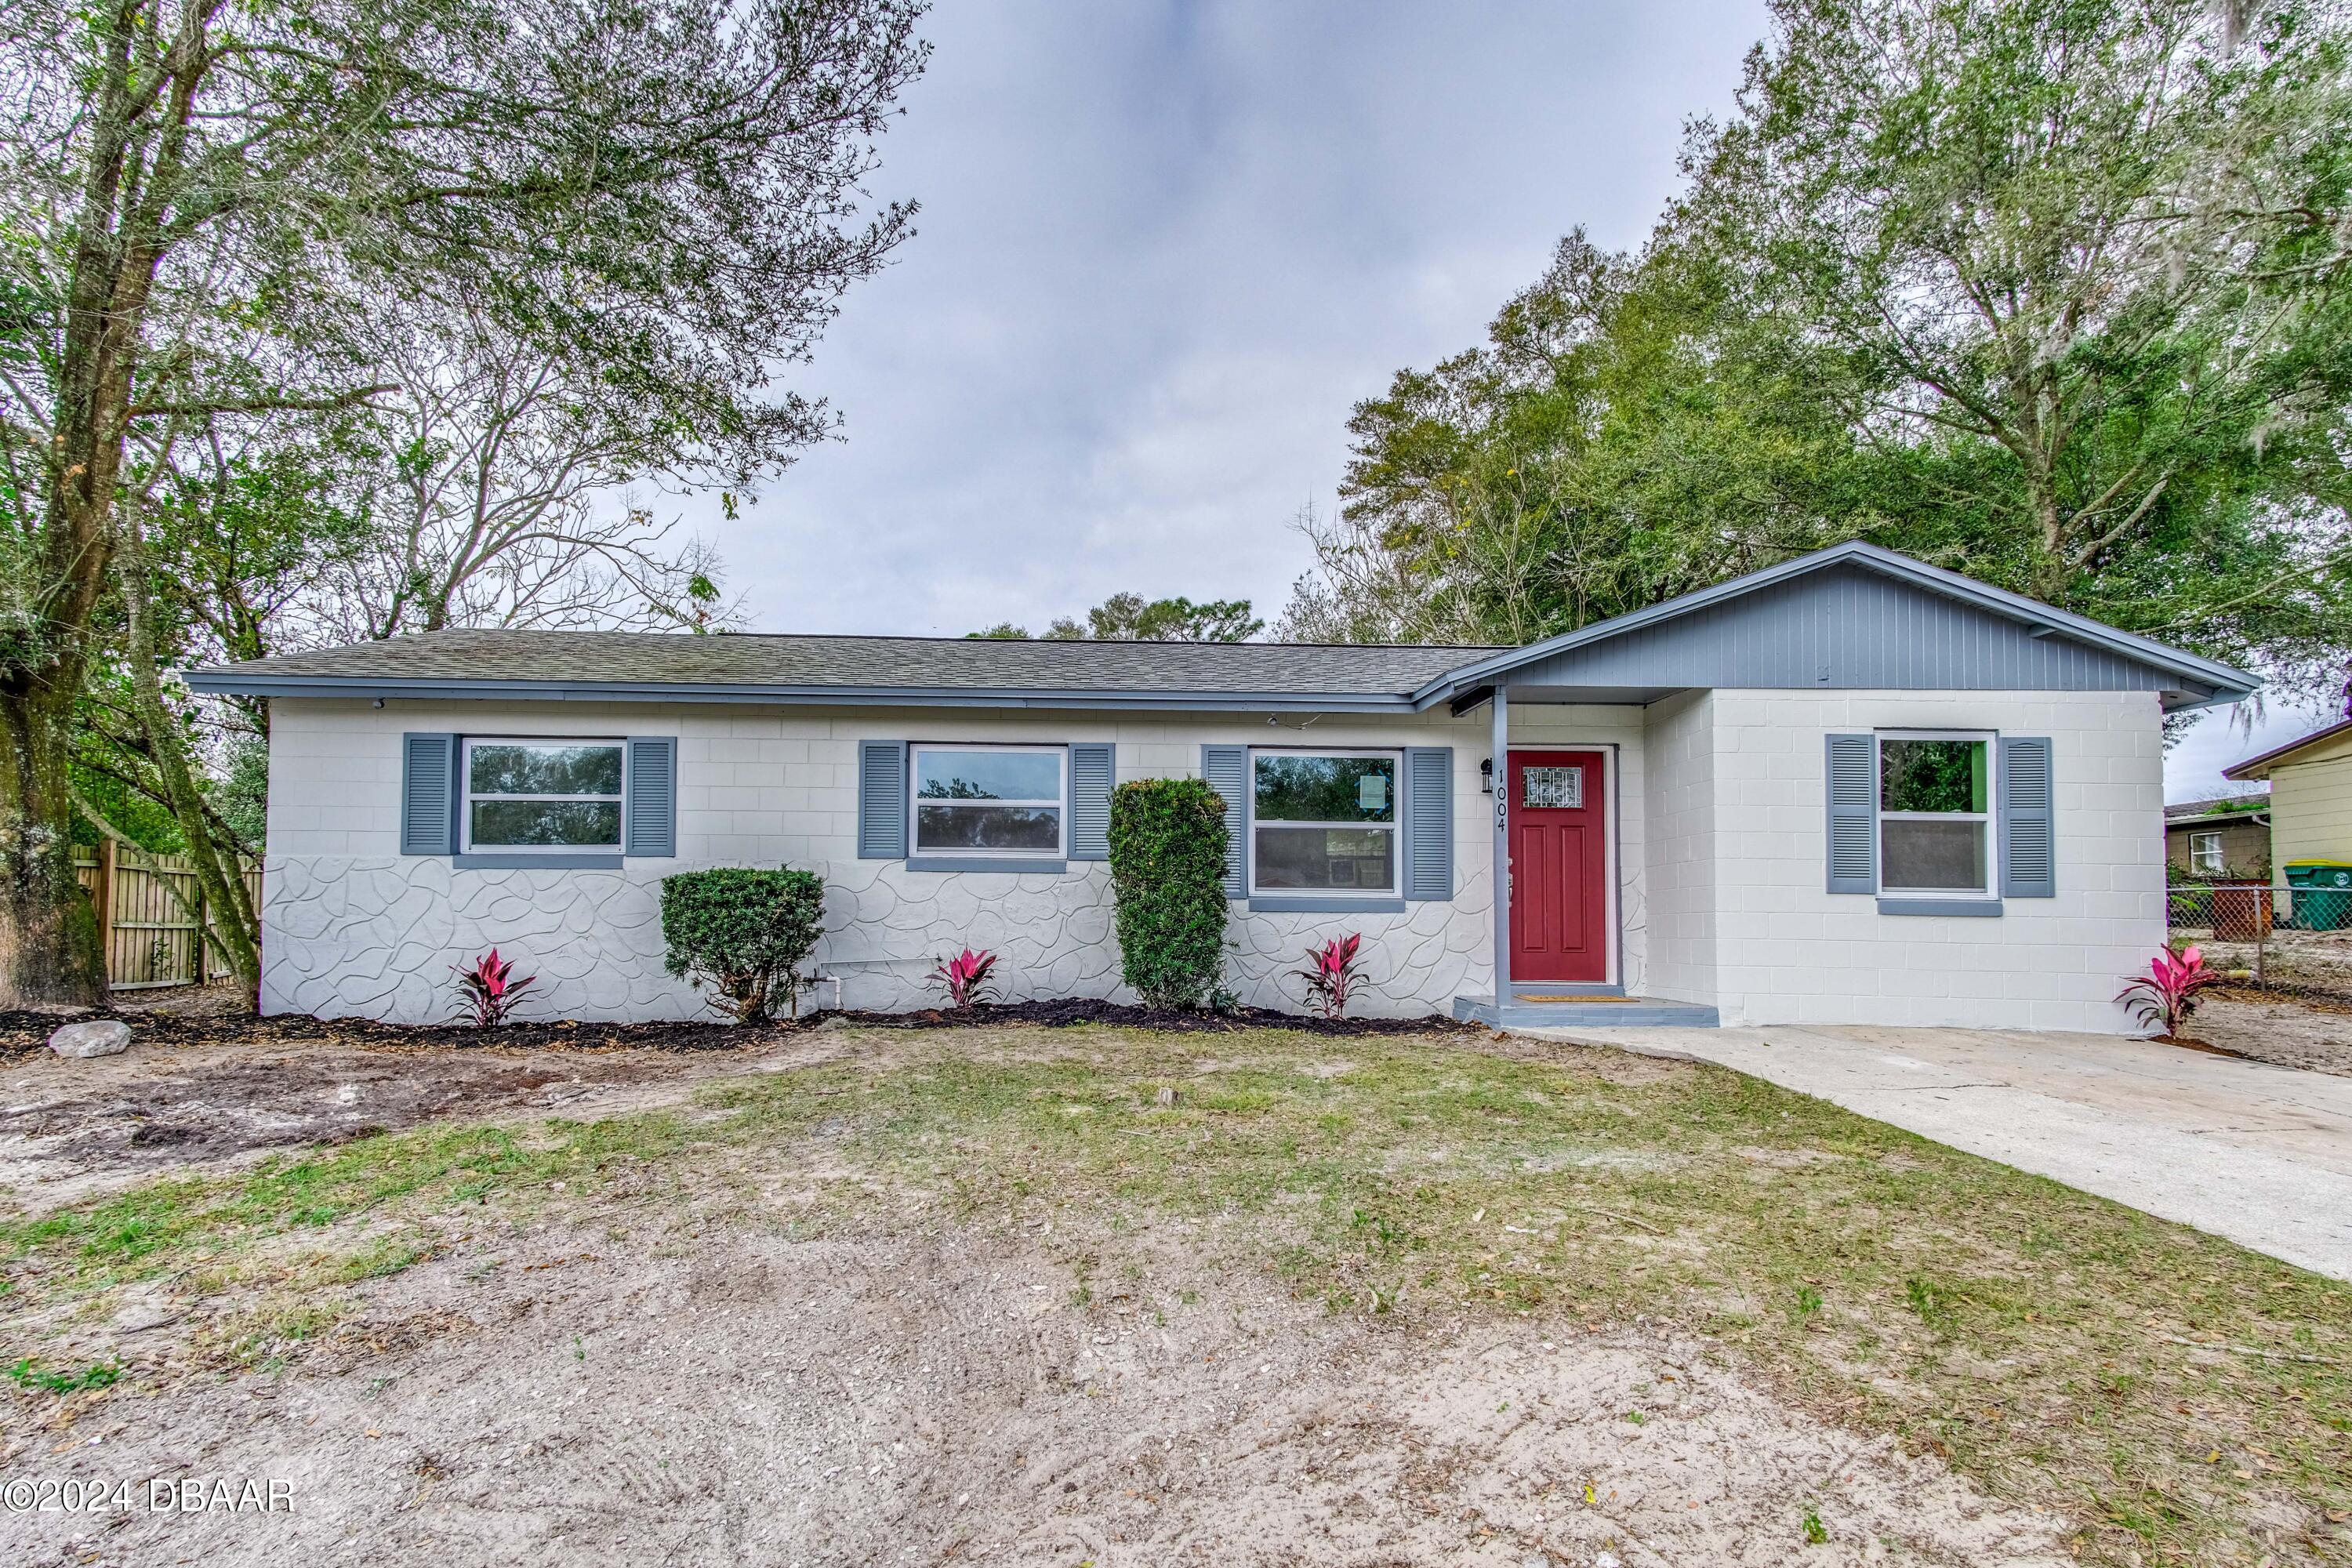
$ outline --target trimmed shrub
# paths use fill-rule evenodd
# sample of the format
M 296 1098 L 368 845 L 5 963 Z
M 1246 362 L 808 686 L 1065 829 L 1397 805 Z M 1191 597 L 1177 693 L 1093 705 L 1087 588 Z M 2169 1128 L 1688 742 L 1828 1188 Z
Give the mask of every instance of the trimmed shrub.
M 1227 840 L 1223 799 L 1202 779 L 1141 779 L 1118 785 L 1111 795 L 1108 837 L 1123 978 L 1151 1006 L 1198 1007 L 1221 984 L 1228 905 L 1223 881 Z
M 787 1018 L 795 1014 L 801 979 L 798 967 L 813 950 L 822 931 L 823 879 L 806 871 L 722 868 L 676 874 L 663 879 L 661 909 L 668 972 L 711 992 L 710 1005 L 745 1024 L 767 1023 L 779 1008 Z

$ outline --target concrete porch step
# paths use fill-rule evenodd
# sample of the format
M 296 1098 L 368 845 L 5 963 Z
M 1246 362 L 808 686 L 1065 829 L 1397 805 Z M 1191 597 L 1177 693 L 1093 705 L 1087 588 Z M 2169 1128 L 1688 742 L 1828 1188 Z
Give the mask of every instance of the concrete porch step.
M 1714 1028 L 1721 1024 L 1717 1007 L 1660 999 L 1637 997 L 1517 992 L 1497 1011 L 1492 995 L 1457 995 L 1452 1007 L 1454 1018 L 1496 1026 L 1523 1027 L 1668 1026 Z

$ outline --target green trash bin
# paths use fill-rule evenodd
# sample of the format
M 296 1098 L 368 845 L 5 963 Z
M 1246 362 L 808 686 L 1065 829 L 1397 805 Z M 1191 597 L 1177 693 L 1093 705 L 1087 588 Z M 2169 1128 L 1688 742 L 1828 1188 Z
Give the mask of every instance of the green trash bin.
M 2321 931 L 2352 929 L 2352 860 L 2300 860 L 2287 863 L 2284 869 L 2293 908 L 2291 923 L 2296 929 Z

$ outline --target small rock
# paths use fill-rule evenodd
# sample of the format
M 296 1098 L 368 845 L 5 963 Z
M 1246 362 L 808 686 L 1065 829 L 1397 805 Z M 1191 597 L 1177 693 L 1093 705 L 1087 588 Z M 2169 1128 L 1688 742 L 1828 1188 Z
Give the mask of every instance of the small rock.
M 128 1049 L 131 1041 L 131 1027 L 118 1020 L 95 1020 L 64 1025 L 51 1034 L 47 1041 L 48 1047 L 64 1058 L 85 1058 L 118 1054 Z
M 1172 1108 L 1180 1103 L 1181 1097 L 1181 1090 L 1171 1086 L 1162 1086 L 1158 1089 L 1155 1100 L 1157 1105 L 1163 1108 Z

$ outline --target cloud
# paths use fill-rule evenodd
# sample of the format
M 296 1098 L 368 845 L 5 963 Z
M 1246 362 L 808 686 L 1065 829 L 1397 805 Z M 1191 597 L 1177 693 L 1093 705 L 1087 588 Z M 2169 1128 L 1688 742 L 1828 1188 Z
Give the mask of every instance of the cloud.
M 2166 757 L 2166 803 L 2177 804 L 2230 794 L 2258 792 L 2260 784 L 2237 784 L 2223 778 L 2222 769 L 2284 744 L 2336 721 L 2343 714 L 2325 704 L 2303 706 L 2273 702 L 2255 707 L 2209 710 L 2198 716 Z
M 734 524 L 691 500 L 688 516 L 719 541 L 759 629 L 959 633 L 1007 618 L 1036 626 L 1121 590 L 1250 598 L 1276 612 L 1308 556 L 1288 521 L 1310 498 L 1328 505 L 1344 465 L 1348 410 L 1393 374 L 1471 345 L 1505 297 L 1537 277 L 1556 237 L 1580 223 L 1606 245 L 1638 244 L 1671 190 L 1684 119 L 1725 109 L 1764 16 L 1758 2 L 1635 6 L 1187 4 L 1073 6 L 949 3 L 927 23 L 934 61 L 886 141 L 874 195 L 919 200 L 919 233 L 888 272 L 856 289 L 794 386 L 828 398 L 845 417 L 844 439 L 806 456 Z

